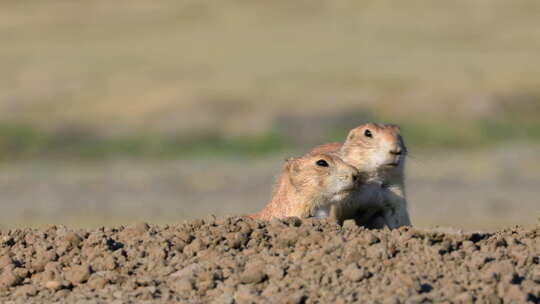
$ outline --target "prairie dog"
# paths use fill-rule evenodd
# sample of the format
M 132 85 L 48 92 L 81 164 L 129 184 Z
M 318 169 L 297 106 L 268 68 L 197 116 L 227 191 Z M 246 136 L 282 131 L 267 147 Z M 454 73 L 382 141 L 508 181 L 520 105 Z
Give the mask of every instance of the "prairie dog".
M 357 189 L 346 203 L 333 207 L 332 214 L 339 222 L 348 219 L 355 219 L 358 223 L 371 228 L 381 228 L 385 226 L 395 228 L 406 225 L 411 225 L 410 218 L 408 213 L 404 179 L 404 169 L 407 150 L 401 135 L 399 126 L 372 123 L 368 123 L 351 130 L 343 144 L 339 143 L 326 144 L 315 148 L 310 153 L 332 153 L 339 156 L 348 163 L 368 174 L 367 182 Z
M 312 153 L 302 157 L 289 159 L 284 166 L 275 186 L 271 200 L 262 211 L 250 217 L 265 220 L 295 216 L 300 217 L 308 217 L 317 215 L 323 217 L 328 217 L 331 205 L 339 204 L 348 199 L 359 183 L 360 175 L 356 168 L 346 163 L 336 155 L 321 153 Z

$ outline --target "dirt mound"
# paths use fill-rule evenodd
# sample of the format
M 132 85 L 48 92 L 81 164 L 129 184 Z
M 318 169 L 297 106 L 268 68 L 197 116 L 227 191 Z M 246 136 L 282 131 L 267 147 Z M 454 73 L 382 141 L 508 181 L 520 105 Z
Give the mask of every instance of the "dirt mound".
M 124 227 L 89 230 L 74 230 L 55 226 L 40 230 L 32 229 L 4 231 L 0 233 L 0 303 L 18 303 L 64 301 L 74 303 L 180 302 L 251 303 L 345 303 L 353 302 L 414 303 L 425 301 L 445 301 L 467 303 L 478 301 L 489 303 L 540 301 L 540 225 L 531 230 L 516 227 L 493 233 L 455 233 L 404 228 L 397 230 L 367 230 L 348 221 L 342 227 L 328 221 L 291 219 L 264 222 L 236 217 L 220 219 L 194 220 L 181 225 L 159 226 L 140 224 Z

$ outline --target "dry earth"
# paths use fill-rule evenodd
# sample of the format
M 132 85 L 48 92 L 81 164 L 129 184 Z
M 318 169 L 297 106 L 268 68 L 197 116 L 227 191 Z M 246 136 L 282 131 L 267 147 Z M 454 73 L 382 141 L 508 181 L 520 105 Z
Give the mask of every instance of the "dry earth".
M 75 303 L 203 302 L 226 303 L 418 303 L 422 302 L 471 303 L 475 301 L 485 303 L 540 302 L 540 224 L 531 229 L 515 227 L 492 233 L 465 233 L 453 230 L 423 230 L 415 228 L 402 228 L 398 230 L 367 230 L 347 221 L 343 227 L 330 222 L 292 218 L 281 221 L 263 222 L 237 217 L 219 219 L 193 220 L 180 225 L 158 226 L 141 223 L 126 227 L 74 230 L 61 226 L 52 226 L 45 229 L 19 229 L 0 232 L 0 303 L 60 302 Z

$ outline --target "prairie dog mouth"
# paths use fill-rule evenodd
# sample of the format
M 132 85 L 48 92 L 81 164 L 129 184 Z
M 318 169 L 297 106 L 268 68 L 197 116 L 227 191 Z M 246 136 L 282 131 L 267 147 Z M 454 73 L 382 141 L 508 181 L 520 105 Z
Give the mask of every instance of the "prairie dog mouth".
M 337 201 L 341 200 L 345 198 L 351 194 L 355 188 L 351 186 L 352 187 L 348 187 L 335 192 L 332 195 L 332 200 Z
M 341 193 L 347 193 L 351 192 L 357 188 L 357 183 L 350 183 L 352 184 L 343 187 L 339 190 L 335 192 L 336 194 Z
M 402 161 L 401 157 L 398 157 L 393 160 L 393 161 L 383 164 L 384 167 L 398 167 L 401 163 Z

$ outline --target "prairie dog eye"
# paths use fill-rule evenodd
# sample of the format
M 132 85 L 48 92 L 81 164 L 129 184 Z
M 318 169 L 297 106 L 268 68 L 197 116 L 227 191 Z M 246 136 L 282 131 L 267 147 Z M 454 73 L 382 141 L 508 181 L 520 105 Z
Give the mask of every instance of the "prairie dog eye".
M 316 165 L 323 167 L 328 167 L 329 165 L 326 161 L 321 159 L 322 160 L 318 160 L 316 163 Z
M 364 135 L 367 137 L 372 138 L 373 136 L 372 137 L 372 132 L 368 129 L 367 128 L 364 132 Z

